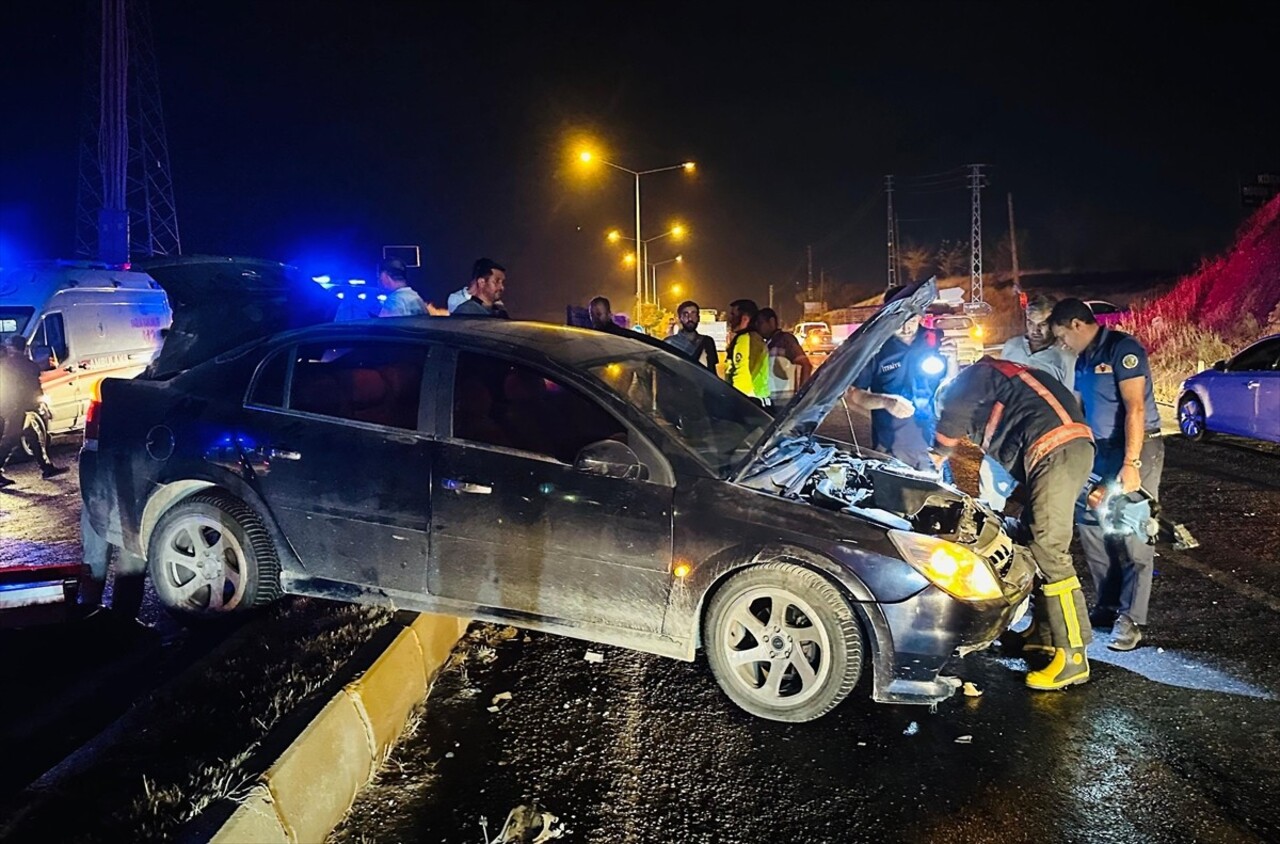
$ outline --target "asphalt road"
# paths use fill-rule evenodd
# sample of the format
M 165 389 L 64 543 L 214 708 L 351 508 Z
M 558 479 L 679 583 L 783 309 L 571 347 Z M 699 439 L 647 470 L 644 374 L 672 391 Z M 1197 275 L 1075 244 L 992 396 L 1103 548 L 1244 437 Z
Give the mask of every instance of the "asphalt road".
M 1090 683 L 1063 692 L 1035 693 L 1023 687 L 1024 664 L 992 650 L 954 661 L 951 672 L 978 685 L 981 697 L 955 697 L 935 709 L 871 704 L 864 687 L 829 716 L 805 725 L 783 725 L 753 719 L 732 706 L 716 687 L 704 659 L 688 664 L 547 635 L 522 633 L 490 650 L 471 642 L 464 663 L 437 681 L 421 726 L 405 739 L 334 837 L 343 842 L 479 842 L 482 816 L 492 838 L 513 807 L 534 800 L 565 823 L 565 840 L 584 842 L 800 842 L 915 841 L 980 842 L 1280 841 L 1280 680 L 1274 672 L 1280 633 L 1280 448 L 1225 438 L 1203 445 L 1170 439 L 1163 497 L 1168 514 L 1186 523 L 1204 545 L 1186 553 L 1159 546 L 1152 615 L 1145 646 L 1125 655 L 1106 650 L 1107 630 L 1096 631 Z M 962 484 L 972 477 L 972 463 L 957 471 Z M 583 659 L 588 650 L 604 656 L 599 663 Z

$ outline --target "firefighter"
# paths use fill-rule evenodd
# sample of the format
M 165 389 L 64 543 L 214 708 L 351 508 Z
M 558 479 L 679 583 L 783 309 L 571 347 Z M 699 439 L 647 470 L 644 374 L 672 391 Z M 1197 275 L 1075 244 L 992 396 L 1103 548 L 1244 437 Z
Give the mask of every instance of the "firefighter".
M 1026 684 L 1034 690 L 1054 690 L 1088 681 L 1090 671 L 1085 648 L 1092 639 L 1083 593 L 1069 551 L 1073 528 L 1075 503 L 1090 474 L 1094 456 L 1093 436 L 1075 397 L 1052 376 L 1016 363 L 985 357 L 956 376 L 937 399 L 939 416 L 932 454 L 938 465 L 966 438 L 981 447 L 1029 491 L 1022 519 L 1038 574 L 1033 597 L 1033 623 L 1024 634 L 1014 634 L 1025 651 L 1044 651 L 1052 656 L 1047 667 L 1027 673 Z
M 1125 532 L 1110 531 L 1097 517 L 1109 485 L 1122 495 L 1142 491 L 1157 500 L 1164 459 L 1164 449 L 1146 350 L 1130 334 L 1099 326 L 1089 306 L 1079 299 L 1063 299 L 1053 309 L 1048 320 L 1056 338 L 1077 355 L 1074 380 L 1098 446 L 1094 470 L 1103 484 L 1092 491 L 1080 519 L 1081 543 L 1096 586 L 1097 604 L 1090 621 L 1101 628 L 1113 624 L 1110 650 L 1127 651 L 1137 647 L 1143 637 L 1141 626 L 1146 625 L 1154 565 L 1154 536 L 1149 529 Z

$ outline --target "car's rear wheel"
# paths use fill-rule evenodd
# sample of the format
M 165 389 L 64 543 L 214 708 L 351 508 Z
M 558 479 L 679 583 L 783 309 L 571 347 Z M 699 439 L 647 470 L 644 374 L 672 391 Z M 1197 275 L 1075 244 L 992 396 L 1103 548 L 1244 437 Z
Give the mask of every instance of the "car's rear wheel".
M 178 503 L 163 515 L 152 534 L 148 550 L 148 569 L 160 601 L 168 608 L 180 614 L 197 617 L 225 615 L 268 603 L 280 596 L 280 563 L 273 543 L 259 516 L 243 502 L 223 492 L 210 491 L 198 493 Z
M 1198 442 L 1207 439 L 1212 433 L 1208 431 L 1205 409 L 1199 398 L 1193 394 L 1187 394 L 1180 400 L 1178 408 L 1178 422 L 1181 433 L 1189 439 Z
M 703 641 L 712 671 L 723 690 L 740 708 L 765 719 L 790 722 L 815 720 L 839 704 L 854 688 L 861 672 L 863 640 L 854 612 L 837 587 L 823 576 L 798 564 L 768 563 L 733 574 L 713 595 L 706 614 Z

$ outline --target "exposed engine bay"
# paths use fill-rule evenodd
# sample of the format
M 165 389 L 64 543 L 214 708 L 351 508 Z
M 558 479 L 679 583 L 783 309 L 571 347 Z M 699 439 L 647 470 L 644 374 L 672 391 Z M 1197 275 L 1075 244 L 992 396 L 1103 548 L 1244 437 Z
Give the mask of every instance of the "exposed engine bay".
M 1005 531 L 1002 517 L 936 477 L 884 459 L 852 455 L 834 446 L 811 442 L 806 450 L 749 482 L 758 489 L 767 486 L 783 497 L 808 500 L 812 505 L 865 518 L 885 526 L 932 535 L 967 547 L 989 561 L 999 575 L 1005 575 L 1013 561 L 1016 546 Z

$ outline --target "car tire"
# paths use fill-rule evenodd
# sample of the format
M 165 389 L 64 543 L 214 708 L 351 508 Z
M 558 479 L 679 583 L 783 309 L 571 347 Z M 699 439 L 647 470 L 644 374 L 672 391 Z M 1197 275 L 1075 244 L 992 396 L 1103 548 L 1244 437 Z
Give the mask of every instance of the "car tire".
M 1201 442 L 1209 438 L 1211 434 L 1207 427 L 1206 413 L 1203 404 L 1197 395 L 1189 392 L 1180 399 L 1177 412 L 1179 430 L 1187 439 L 1197 442 Z
M 164 606 L 178 615 L 191 618 L 212 618 L 243 611 L 272 602 L 281 596 L 279 558 L 270 535 L 258 514 L 241 500 L 221 491 L 204 491 L 182 500 L 165 513 L 152 533 L 148 546 L 147 565 L 157 595 Z
M 765 563 L 731 575 L 712 595 L 704 620 L 703 643 L 712 672 L 726 695 L 745 711 L 764 719 L 787 722 L 811 722 L 837 706 L 854 689 L 862 670 L 863 636 L 851 607 L 837 586 L 820 574 L 799 564 Z

